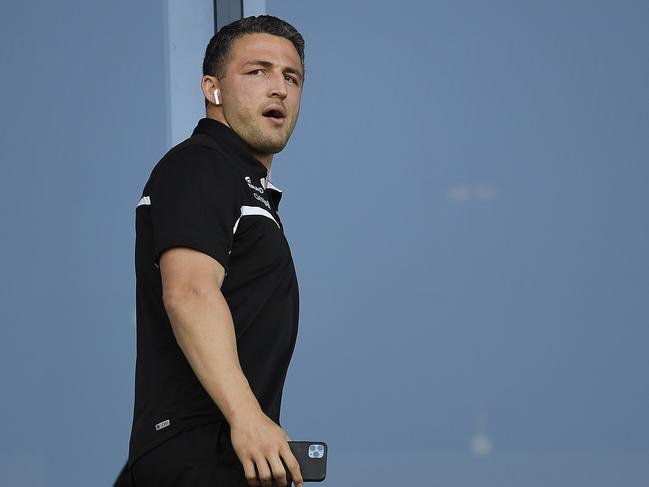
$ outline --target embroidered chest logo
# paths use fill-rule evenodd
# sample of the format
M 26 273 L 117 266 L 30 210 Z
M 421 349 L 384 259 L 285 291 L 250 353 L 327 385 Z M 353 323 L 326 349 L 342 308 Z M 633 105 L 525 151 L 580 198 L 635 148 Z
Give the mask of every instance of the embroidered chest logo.
M 268 201 L 258 195 L 259 194 L 253 193 L 253 197 L 264 204 L 266 207 L 270 209 L 270 205 Z
M 263 187 L 253 185 L 250 177 L 246 176 L 245 179 L 249 187 L 250 188 L 258 192 L 263 194 L 265 192 L 264 191 Z

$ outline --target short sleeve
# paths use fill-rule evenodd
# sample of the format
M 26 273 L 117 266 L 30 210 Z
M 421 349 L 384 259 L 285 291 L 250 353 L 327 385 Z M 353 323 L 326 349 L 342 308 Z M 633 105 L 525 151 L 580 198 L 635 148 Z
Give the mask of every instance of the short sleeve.
M 159 163 L 150 193 L 151 222 L 153 230 L 154 264 L 159 267 L 159 258 L 163 251 L 171 247 L 182 246 L 193 248 L 214 258 L 227 270 L 232 243 L 234 225 L 240 216 L 241 200 L 240 183 L 238 173 L 218 153 L 202 146 L 191 146 L 168 155 Z

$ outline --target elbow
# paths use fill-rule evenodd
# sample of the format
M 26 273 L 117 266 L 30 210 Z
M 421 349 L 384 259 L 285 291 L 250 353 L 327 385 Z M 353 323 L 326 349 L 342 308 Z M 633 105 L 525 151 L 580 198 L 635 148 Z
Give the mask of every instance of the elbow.
M 165 288 L 163 285 L 162 300 L 164 307 L 167 312 L 173 311 L 180 312 L 189 308 L 194 308 L 205 303 L 211 303 L 220 293 L 220 289 L 209 286 L 200 286 L 188 284 L 183 286 L 176 286 Z
M 164 308 L 168 312 L 176 307 L 178 303 L 182 301 L 182 299 L 177 291 L 167 290 L 163 289 L 162 296 L 162 300 Z
M 201 297 L 203 293 L 200 291 L 191 287 L 187 287 L 180 289 L 163 289 L 162 296 L 162 300 L 165 310 L 169 313 L 177 311 L 180 308 L 186 307 L 189 302 Z

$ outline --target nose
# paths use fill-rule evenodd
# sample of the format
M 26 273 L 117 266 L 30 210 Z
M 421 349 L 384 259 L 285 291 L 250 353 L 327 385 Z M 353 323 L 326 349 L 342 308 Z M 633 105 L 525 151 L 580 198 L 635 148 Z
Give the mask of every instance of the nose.
M 276 97 L 282 99 L 286 98 L 287 94 L 286 83 L 283 73 L 279 72 L 274 74 L 273 76 L 269 77 L 269 93 L 270 97 Z

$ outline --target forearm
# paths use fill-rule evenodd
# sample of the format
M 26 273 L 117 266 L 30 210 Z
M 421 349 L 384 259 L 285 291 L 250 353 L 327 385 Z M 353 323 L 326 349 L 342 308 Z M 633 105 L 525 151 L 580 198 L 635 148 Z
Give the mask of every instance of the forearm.
M 222 412 L 230 424 L 248 414 L 261 411 L 260 407 L 241 368 L 237 354 L 236 339 L 232 317 L 226 301 L 220 291 L 206 293 L 189 293 L 164 302 L 177 341 L 194 372 L 204 388 Z

